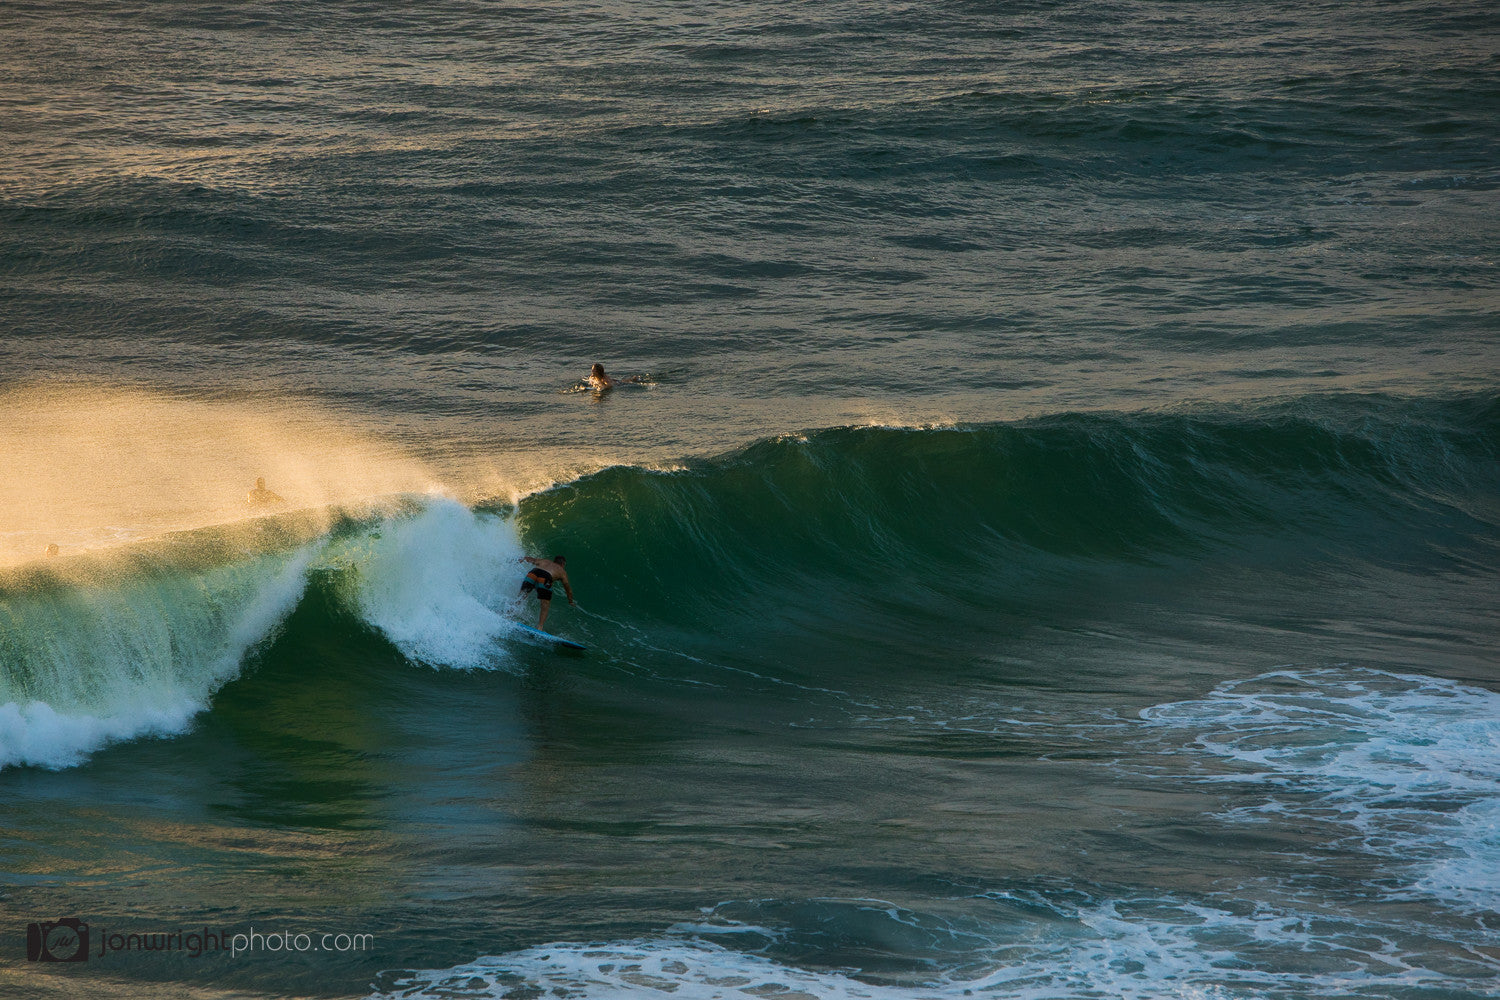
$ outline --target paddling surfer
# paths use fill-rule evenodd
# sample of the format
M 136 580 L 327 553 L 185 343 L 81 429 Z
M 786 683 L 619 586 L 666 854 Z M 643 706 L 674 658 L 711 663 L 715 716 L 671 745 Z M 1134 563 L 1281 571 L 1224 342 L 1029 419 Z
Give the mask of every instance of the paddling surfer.
M 624 383 L 637 383 L 641 382 L 641 376 L 637 375 L 629 378 L 617 379 L 607 375 L 601 363 L 594 363 L 590 375 L 587 380 L 589 387 L 595 390 L 601 391 Z
M 549 560 L 536 557 L 524 556 L 519 561 L 531 563 L 535 567 L 528 572 L 520 587 L 520 595 L 524 597 L 528 593 L 535 591 L 540 604 L 540 614 L 538 629 L 543 630 L 549 613 L 554 581 L 561 582 L 570 605 L 576 604 L 564 566 L 566 560 L 564 556 L 558 555 Z
M 258 477 L 255 482 L 255 489 L 251 490 L 247 497 L 247 503 L 253 506 L 261 506 L 285 503 L 284 499 L 274 492 L 267 488 L 264 477 Z

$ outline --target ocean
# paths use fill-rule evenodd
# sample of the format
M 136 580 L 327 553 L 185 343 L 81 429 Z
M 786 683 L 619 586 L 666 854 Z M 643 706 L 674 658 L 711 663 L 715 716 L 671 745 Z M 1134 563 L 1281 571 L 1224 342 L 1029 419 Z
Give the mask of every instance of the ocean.
M 1500 19 L 1482 2 L 849 2 L 90 2 L 0 3 L 0 995 L 21 998 L 636 998 L 946 1000 L 1462 1000 L 1500 995 Z M 588 648 L 559 650 L 514 626 L 538 620 L 522 557 L 567 557 L 547 628 Z M 636 381 L 600 392 L 585 381 L 593 363 Z

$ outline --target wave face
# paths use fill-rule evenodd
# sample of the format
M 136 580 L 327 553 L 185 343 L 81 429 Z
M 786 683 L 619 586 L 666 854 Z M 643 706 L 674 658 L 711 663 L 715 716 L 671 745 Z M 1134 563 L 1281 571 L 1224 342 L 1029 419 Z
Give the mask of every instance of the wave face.
M 1066 609 L 1089 582 L 1189 575 L 1196 564 L 1240 572 L 1396 573 L 1421 570 L 1492 576 L 1498 564 L 1500 407 L 1487 398 L 1421 405 L 1376 398 L 1329 399 L 1219 415 L 1067 415 L 1020 423 L 932 428 L 839 428 L 774 439 L 670 472 L 617 467 L 528 499 L 520 506 L 523 531 L 571 555 L 597 579 L 589 588 L 612 609 L 689 629 L 706 616 L 755 618 L 817 604 L 871 627 L 909 626 L 922 609 L 965 605 L 976 615 L 1039 613 L 1041 606 Z

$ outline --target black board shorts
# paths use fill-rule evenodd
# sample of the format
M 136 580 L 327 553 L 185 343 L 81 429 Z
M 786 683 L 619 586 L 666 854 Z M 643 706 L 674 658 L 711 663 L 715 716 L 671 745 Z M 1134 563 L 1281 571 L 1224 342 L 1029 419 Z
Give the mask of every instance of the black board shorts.
M 540 601 L 550 601 L 553 596 L 552 586 L 553 578 L 547 571 L 539 569 L 532 569 L 527 575 L 521 586 L 521 595 L 535 591 Z

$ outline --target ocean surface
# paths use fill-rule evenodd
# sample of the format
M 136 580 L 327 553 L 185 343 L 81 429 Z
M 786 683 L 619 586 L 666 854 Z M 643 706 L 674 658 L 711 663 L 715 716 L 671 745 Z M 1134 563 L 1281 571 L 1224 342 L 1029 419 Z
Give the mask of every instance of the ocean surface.
M 1462 1000 L 1500 995 L 1500 18 L 1482 2 L 595 2 L 224 2 L 0 1 L 0 995 L 19 998 L 645 998 L 947 1000 Z M 565 555 L 577 607 L 559 598 L 546 627 L 589 648 L 560 652 L 513 627 L 539 610 L 515 598 L 525 556 Z M 582 382 L 594 362 L 641 382 L 597 393 Z M 247 502 L 258 476 L 283 503 Z

